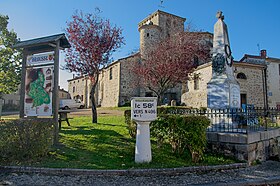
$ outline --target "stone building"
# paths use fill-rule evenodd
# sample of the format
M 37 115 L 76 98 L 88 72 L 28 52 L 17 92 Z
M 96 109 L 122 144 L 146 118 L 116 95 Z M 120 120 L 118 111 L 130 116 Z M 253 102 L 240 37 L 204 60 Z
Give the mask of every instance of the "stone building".
M 184 32 L 184 23 L 186 19 L 181 17 L 158 10 L 143 20 L 138 24 L 138 28 L 140 36 L 140 51 L 137 53 L 118 60 L 100 70 L 99 80 L 96 92 L 96 102 L 98 106 L 105 107 L 112 107 L 121 106 L 130 102 L 131 97 L 138 96 L 154 96 L 152 92 L 144 88 L 137 87 L 138 77 L 131 71 L 131 67 L 143 60 L 147 54 L 156 44 L 162 40 L 179 32 Z M 274 107 L 278 106 L 280 109 L 280 94 L 279 90 L 280 80 L 279 59 L 266 57 L 263 52 L 261 56 L 246 55 L 239 61 L 234 63 L 234 72 L 240 85 L 241 91 L 241 104 L 250 104 L 261 107 L 265 106 L 265 87 L 267 87 L 268 102 L 269 106 Z M 192 74 L 190 80 L 185 84 L 179 84 L 174 88 L 168 90 L 164 97 L 165 103 L 169 105 L 171 100 L 176 100 L 177 104 L 184 104 L 193 108 L 207 107 L 207 84 L 211 78 L 212 74 L 212 63 L 202 61 Z M 70 94 L 73 99 L 79 99 L 84 103 L 87 108 L 91 106 L 89 93 L 91 88 L 88 77 L 81 76 L 68 80 L 68 89 Z M 195 32 L 195 34 L 203 34 L 205 40 L 212 43 L 213 39 L 213 34 L 206 32 Z M 265 86 L 265 69 L 267 64 L 267 86 Z
M 68 91 L 64 90 L 64 89 L 59 87 L 59 93 L 58 91 L 59 97 L 59 99 L 70 99 L 71 97 Z
M 96 102 L 98 106 L 107 107 L 115 107 L 123 105 L 128 102 L 130 102 L 130 98 L 134 96 L 139 96 L 139 88 L 135 84 L 138 80 L 132 72 L 131 68 L 134 64 L 139 62 L 140 58 L 139 52 L 126 58 L 122 58 L 112 63 L 106 67 L 100 70 L 99 79 L 96 92 Z M 68 89 L 72 99 L 80 99 L 84 103 L 87 108 L 91 106 L 90 97 L 91 84 L 90 79 L 86 76 L 82 76 L 80 77 L 76 77 L 72 79 L 68 80 Z
M 275 108 L 280 108 L 280 59 L 267 57 L 265 50 L 262 50 L 260 56 L 257 56 L 245 54 L 243 58 L 239 61 L 233 62 L 234 74 L 240 85 L 240 92 L 241 104 L 246 104 L 253 105 L 256 107 L 264 107 L 266 103 L 266 91 L 268 98 L 268 106 Z M 211 62 L 198 66 L 192 75 L 193 77 L 185 86 L 185 91 L 181 98 L 181 102 L 190 107 L 199 108 L 203 107 L 207 107 L 207 84 L 210 80 L 212 76 L 212 63 Z M 265 79 L 265 70 L 267 68 L 266 76 L 267 82 L 266 86 Z
M 131 67 L 138 63 L 140 59 L 139 53 L 118 60 L 102 70 L 99 76 L 99 80 L 97 98 L 97 102 L 99 106 L 105 107 L 120 106 L 130 102 L 131 97 L 139 96 L 139 88 L 137 85 L 138 80 L 131 70 Z
M 99 81 L 96 92 L 96 101 L 98 106 L 107 107 L 111 107 L 120 106 L 130 102 L 131 97 L 138 96 L 153 96 L 153 93 L 143 88 L 137 87 L 138 76 L 137 78 L 130 68 L 144 58 L 148 51 L 155 46 L 155 44 L 166 38 L 179 32 L 183 32 L 185 19 L 181 17 L 158 10 L 146 18 L 138 24 L 138 28 L 140 35 L 140 51 L 137 53 L 116 61 L 104 68 L 100 70 Z M 85 81 L 86 77 L 78 77 L 68 80 L 68 89 L 72 98 L 77 99 L 78 97 L 85 103 L 86 107 L 90 107 L 89 97 L 90 89 L 90 84 L 89 80 Z M 181 97 L 181 85 L 167 91 L 165 96 L 168 104 L 173 98 L 179 102 Z M 84 100 L 85 96 L 88 100 Z M 88 83 L 83 83 L 83 80 Z
M 84 103 L 86 108 L 90 107 L 90 94 L 91 84 L 89 78 L 86 76 L 81 76 L 79 77 L 75 77 L 72 79 L 68 80 L 68 90 L 71 99 L 79 100 L 83 103 Z
M 267 93 L 267 103 L 269 107 L 278 108 L 280 108 L 280 59 L 278 58 L 274 58 L 267 56 L 267 51 L 262 49 L 259 56 L 251 55 L 247 55 L 247 54 L 239 61 L 242 63 L 260 64 L 264 63 L 265 64 L 264 68 L 266 68 L 261 72 L 262 74 L 260 75 L 264 80 L 263 79 L 264 84 L 262 85 Z M 253 91 L 252 94 L 247 97 L 256 95 Z M 266 79 L 266 83 L 265 83 L 265 77 Z M 262 99 L 266 100 L 265 98 Z

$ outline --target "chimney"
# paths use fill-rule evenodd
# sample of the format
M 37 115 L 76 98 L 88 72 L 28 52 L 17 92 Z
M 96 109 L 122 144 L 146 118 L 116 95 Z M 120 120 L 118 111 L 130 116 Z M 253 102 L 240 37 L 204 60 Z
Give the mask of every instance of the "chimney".
M 267 51 L 266 50 L 262 50 L 260 51 L 260 55 L 262 58 L 266 58 L 267 56 Z

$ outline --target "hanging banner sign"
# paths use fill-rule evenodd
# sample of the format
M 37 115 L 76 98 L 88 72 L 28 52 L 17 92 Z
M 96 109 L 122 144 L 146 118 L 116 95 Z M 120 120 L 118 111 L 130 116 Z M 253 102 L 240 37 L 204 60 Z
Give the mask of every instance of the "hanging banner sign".
M 27 66 L 40 65 L 52 63 L 54 63 L 54 53 L 45 53 L 43 54 L 35 55 L 31 55 L 27 56 Z
M 52 101 L 53 79 L 53 71 L 54 67 L 52 66 L 43 66 L 45 67 L 30 68 L 26 70 L 26 80 L 25 93 L 24 108 L 24 112 L 26 116 L 51 116 L 52 114 Z

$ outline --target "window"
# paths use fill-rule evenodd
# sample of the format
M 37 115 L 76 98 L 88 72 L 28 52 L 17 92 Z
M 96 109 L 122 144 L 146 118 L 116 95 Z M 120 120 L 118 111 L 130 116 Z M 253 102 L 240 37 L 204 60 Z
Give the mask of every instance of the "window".
M 109 71 L 109 80 L 112 80 L 112 68 L 110 68 Z
M 8 104 L 13 104 L 13 100 L 8 100 Z
M 199 78 L 198 74 L 195 74 L 194 77 L 194 90 L 199 90 Z
M 147 37 L 149 37 L 149 33 L 147 33 Z
M 246 80 L 247 78 L 245 74 L 243 73 L 238 73 L 237 75 L 237 79 L 242 79 Z
M 73 94 L 75 91 L 75 87 L 73 87 Z
M 186 85 L 186 92 L 189 92 L 189 84 L 187 80 Z

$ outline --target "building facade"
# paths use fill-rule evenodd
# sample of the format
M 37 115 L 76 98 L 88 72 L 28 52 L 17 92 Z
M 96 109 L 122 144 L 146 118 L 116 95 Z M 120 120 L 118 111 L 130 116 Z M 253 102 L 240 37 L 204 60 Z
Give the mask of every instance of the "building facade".
M 59 87 L 59 93 L 58 91 L 59 95 L 59 99 L 70 99 L 71 97 L 68 91 L 64 90 L 64 89 Z
M 233 63 L 234 73 L 235 76 L 240 85 L 240 92 L 241 104 L 252 105 L 256 107 L 267 107 L 280 108 L 280 67 L 280 59 L 266 57 L 266 51 L 263 49 L 260 56 L 248 55 L 246 54 L 240 61 L 236 61 Z M 182 96 L 181 100 L 184 105 L 195 108 L 207 107 L 207 84 L 210 80 L 212 76 L 212 63 L 210 62 L 205 64 L 201 65 L 195 70 L 190 79 L 185 86 L 185 91 Z
M 147 53 L 159 42 L 166 38 L 179 32 L 184 32 L 184 26 L 185 18 L 174 15 L 158 10 L 146 18 L 138 24 L 138 28 L 140 36 L 140 52 L 118 60 L 100 70 L 99 79 L 95 97 L 97 105 L 103 107 L 112 107 L 121 106 L 129 103 L 131 98 L 137 96 L 154 96 L 152 92 L 143 88 L 137 86 L 139 80 L 137 76 L 133 73 L 132 68 L 135 64 L 144 59 Z M 88 77 L 77 77 L 72 79 L 68 80 L 68 88 L 69 92 L 74 99 L 87 97 L 89 101 L 90 85 L 89 79 L 85 85 L 82 80 Z M 170 103 L 170 101 L 174 99 L 179 102 L 181 98 L 181 85 L 179 85 L 171 89 L 165 94 L 166 103 Z M 81 99 L 85 104 L 86 107 L 91 107 L 90 103 L 87 104 L 86 101 Z
M 131 98 L 136 96 L 155 96 L 152 92 L 142 87 L 137 86 L 139 79 L 132 71 L 132 67 L 141 61 L 142 62 L 150 51 L 162 40 L 180 32 L 184 32 L 184 22 L 187 19 L 158 10 L 146 18 L 138 24 L 138 28 L 140 37 L 140 52 L 118 60 L 100 70 L 99 81 L 96 90 L 95 100 L 98 106 L 105 107 L 113 107 L 125 105 L 129 103 Z M 246 55 L 239 61 L 234 62 L 234 73 L 240 85 L 241 104 L 248 104 L 263 108 L 266 104 L 270 107 L 280 107 L 280 59 L 267 57 L 266 51 L 262 51 L 261 56 Z M 178 84 L 175 88 L 169 89 L 164 96 L 165 104 L 170 104 L 171 100 L 176 100 L 177 104 L 185 105 L 196 108 L 207 107 L 207 84 L 210 80 L 212 76 L 212 63 L 210 61 L 199 62 L 198 66 L 189 77 L 189 81 L 182 84 Z M 68 80 L 68 89 L 70 94 L 73 99 L 80 99 L 87 108 L 91 106 L 89 93 L 90 95 L 91 84 L 89 78 L 81 76 Z M 206 42 L 213 43 L 213 34 L 206 32 L 195 32 L 195 34 L 203 34 Z

